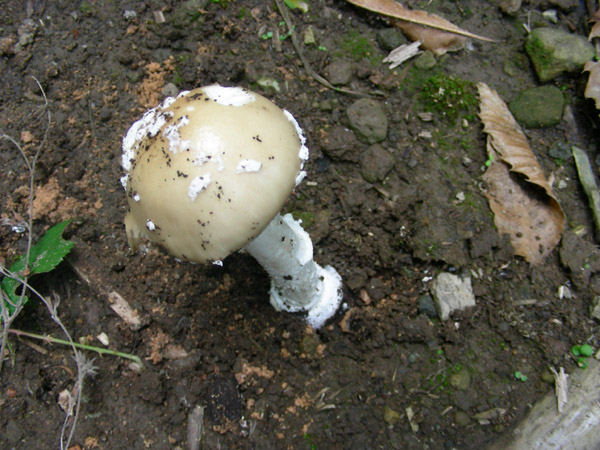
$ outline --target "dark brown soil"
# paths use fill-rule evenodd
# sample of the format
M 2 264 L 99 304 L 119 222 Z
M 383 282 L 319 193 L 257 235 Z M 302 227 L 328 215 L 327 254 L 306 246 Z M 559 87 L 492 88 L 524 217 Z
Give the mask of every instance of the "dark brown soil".
M 87 262 L 96 275 L 87 284 L 66 261 L 57 270 L 32 280 L 42 294 L 60 296 L 59 315 L 74 339 L 102 347 L 97 336 L 105 332 L 111 349 L 137 355 L 144 360 L 144 370 L 136 370 L 127 359 L 89 354 L 99 371 L 84 384 L 82 408 L 72 445 L 73 449 L 188 449 L 188 421 L 196 406 L 204 407 L 202 449 L 284 449 L 482 449 L 521 419 L 535 401 L 554 387 L 548 382 L 549 366 L 581 371 L 570 354 L 572 345 L 586 343 L 598 348 L 598 324 L 590 317 L 589 306 L 600 290 L 599 266 L 591 216 L 571 158 L 559 163 L 547 153 L 557 141 L 580 145 L 595 159 L 598 141 L 594 107 L 583 98 L 586 75 L 563 76 L 552 83 L 563 89 L 575 118 L 548 129 L 525 130 L 545 173 L 567 184 L 555 192 L 568 221 L 561 245 L 542 264 L 533 267 L 514 255 L 508 241 L 498 236 L 480 183 L 486 157 L 485 138 L 474 106 L 453 122 L 435 113 L 431 122 L 418 118 L 427 101 L 420 94 L 427 77 L 444 73 L 473 82 L 485 81 L 509 101 L 521 90 L 538 84 L 523 49 L 528 11 L 548 9 L 548 2 L 526 0 L 515 18 L 503 14 L 494 3 L 473 0 L 406 2 L 407 6 L 437 13 L 470 31 L 499 40 L 498 44 L 474 42 L 472 49 L 441 56 L 433 69 L 418 69 L 412 61 L 391 72 L 381 60 L 386 54 L 376 36 L 391 26 L 383 19 L 340 0 L 311 0 L 309 13 L 291 13 L 301 43 L 310 26 L 318 44 L 302 46 L 306 57 L 316 71 L 327 75 L 331 61 L 346 61 L 353 67 L 348 89 L 371 94 L 382 104 L 389 123 L 387 137 L 375 151 L 348 130 L 347 108 L 357 99 L 325 88 L 309 77 L 288 37 L 277 44 L 260 36 L 270 31 L 287 32 L 273 3 L 254 0 L 127 1 L 5 0 L 0 8 L 0 129 L 20 142 L 29 156 L 40 143 L 46 127 L 42 96 L 32 76 L 38 78 L 48 98 L 52 120 L 36 175 L 35 239 L 54 223 L 73 218 L 65 236 L 77 241 L 75 255 Z M 129 252 L 123 222 L 127 202 L 120 182 L 121 140 L 131 123 L 168 94 L 217 82 L 255 89 L 295 115 L 305 132 L 311 152 L 307 177 L 284 208 L 302 218 L 314 241 L 316 261 L 334 266 L 344 279 L 344 306 L 320 331 L 308 328 L 301 316 L 276 312 L 268 302 L 269 278 L 248 254 L 232 254 L 220 268 L 180 263 L 153 247 L 147 255 Z M 59 393 L 74 386 L 76 369 L 69 348 L 12 337 L 0 379 L 0 448 L 57 449 L 64 415 L 58 404 Z M 441 322 L 427 307 L 430 279 L 442 271 L 471 274 L 477 306 Z M 28 172 L 15 147 L 5 139 L 0 144 L 2 218 L 27 217 Z M 12 326 L 16 329 L 64 338 L 43 305 L 31 301 Z M 146 322 L 134 331 L 112 310 L 105 294 L 110 287 L 121 293 Z M 0 257 L 8 264 L 25 250 L 26 236 L 0 227 Z M 587 15 L 563 0 L 558 24 L 585 36 Z M 32 42 L 16 45 L 24 20 L 31 19 Z M 368 156 L 383 152 L 390 156 L 384 166 Z M 263 79 L 277 80 L 280 91 L 264 87 Z M 560 286 L 568 288 L 571 298 L 558 296 Z M 503 69 L 510 62 L 515 72 L 509 77 Z M 527 374 L 527 381 L 516 380 L 515 371 Z M 162 11 L 166 22 L 157 24 L 157 11 Z M 476 414 L 491 411 L 486 421 Z

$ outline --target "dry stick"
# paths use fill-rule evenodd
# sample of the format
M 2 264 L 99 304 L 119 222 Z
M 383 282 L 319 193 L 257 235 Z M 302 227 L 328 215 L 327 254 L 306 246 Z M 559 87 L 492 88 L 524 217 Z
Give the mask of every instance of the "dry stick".
M 588 198 L 589 205 L 592 210 L 597 233 L 600 237 L 600 194 L 597 187 L 589 159 L 585 151 L 575 146 L 571 147 L 575 161 L 581 184 Z
M 313 70 L 305 56 L 301 48 L 296 35 L 294 27 L 288 12 L 287 7 L 283 4 L 282 0 L 275 0 L 278 8 L 286 24 L 294 47 L 308 74 L 312 77 L 319 83 L 324 86 L 335 91 L 349 95 L 359 97 L 371 97 L 371 95 L 358 92 L 334 86 L 326 79 Z

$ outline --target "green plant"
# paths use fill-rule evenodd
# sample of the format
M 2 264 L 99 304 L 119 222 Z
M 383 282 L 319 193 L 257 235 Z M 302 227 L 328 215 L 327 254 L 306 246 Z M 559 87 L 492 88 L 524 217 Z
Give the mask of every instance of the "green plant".
M 526 382 L 528 378 L 526 375 L 519 371 L 516 371 L 514 374 L 515 378 L 518 380 L 523 381 L 521 382 Z
M 316 450 L 317 447 L 316 446 L 313 439 L 312 435 L 308 434 L 310 433 L 305 433 L 303 436 L 304 439 L 311 450 Z
M 576 357 L 576 361 L 579 367 L 583 369 L 587 368 L 588 365 L 587 358 L 594 354 L 594 349 L 591 345 L 587 344 L 581 345 L 576 345 L 571 348 L 571 353 Z
M 291 9 L 298 9 L 302 12 L 304 13 L 308 12 L 309 8 L 307 2 L 299 0 L 284 0 L 284 4 Z
M 0 341 L 0 374 L 7 349 L 14 351 L 8 340 L 9 334 L 31 337 L 70 346 L 72 351 L 77 369 L 74 386 L 68 393 L 70 397 L 65 419 L 60 430 L 60 448 L 68 448 L 76 428 L 80 411 L 85 378 L 97 373 L 92 360 L 88 360 L 77 348 L 83 348 L 130 358 L 141 364 L 139 358 L 131 355 L 125 356 L 115 352 L 75 343 L 66 327 L 61 320 L 58 311 L 60 297 L 55 293 L 47 297 L 43 295 L 30 285 L 29 280 L 34 275 L 52 271 L 71 250 L 73 243 L 62 239 L 62 233 L 70 221 L 62 222 L 50 228 L 34 246 L 33 239 L 33 202 L 35 191 L 36 166 L 46 142 L 52 122 L 46 94 L 38 80 L 32 77 L 37 84 L 44 101 L 40 116 L 46 118 L 46 124 L 39 144 L 31 157 L 24 151 L 19 142 L 0 129 L 0 138 L 9 141 L 17 149 L 29 174 L 28 187 L 29 191 L 27 213 L 20 216 L 15 213 L 15 220 L 4 216 L 0 221 L 0 225 L 9 227 L 18 234 L 25 233 L 26 239 L 26 251 L 8 268 L 4 265 L 4 261 L 0 259 Z M 52 320 L 57 324 L 67 339 L 65 340 L 23 332 L 10 328 L 29 299 L 28 294 L 46 306 Z M 24 215 L 28 216 L 26 220 L 20 218 Z
M 25 292 L 17 292 L 18 288 L 22 287 L 24 291 L 29 286 L 25 277 L 30 277 L 37 274 L 49 272 L 55 268 L 71 250 L 73 242 L 67 241 L 62 238 L 62 234 L 65 227 L 72 221 L 68 220 L 60 223 L 49 229 L 45 234 L 28 252 L 17 259 L 4 274 L 6 276 L 2 279 L 1 286 L 2 290 L 5 295 L 5 304 L 10 314 L 14 313 L 19 303 L 23 305 L 27 303 L 29 299 Z

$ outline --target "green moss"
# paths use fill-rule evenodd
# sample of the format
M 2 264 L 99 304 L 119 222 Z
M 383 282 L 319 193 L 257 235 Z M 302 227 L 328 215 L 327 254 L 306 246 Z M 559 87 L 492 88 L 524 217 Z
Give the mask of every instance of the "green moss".
M 93 8 L 90 2 L 89 2 L 85 0 L 79 4 L 79 11 L 84 14 L 89 15 L 93 13 Z
M 457 118 L 465 118 L 469 120 L 473 120 L 476 112 L 475 108 L 477 104 L 474 83 L 457 77 L 450 76 L 443 74 L 439 74 L 431 77 L 426 80 L 420 93 L 419 98 L 425 111 L 435 113 L 451 122 L 455 122 Z
M 536 61 L 540 67 L 540 69 L 545 70 L 549 68 L 553 61 L 552 54 L 545 48 L 540 39 L 534 37 L 527 40 L 525 46 L 526 51 L 530 56 L 531 60 Z
M 304 229 L 308 229 L 314 223 L 315 219 L 315 215 L 313 212 L 303 211 L 299 211 L 295 210 L 297 211 L 292 211 L 292 216 L 293 216 L 295 220 L 301 220 L 302 222 L 301 224 Z
M 377 54 L 371 41 L 367 36 L 353 29 L 352 31 L 348 32 L 340 45 L 344 52 L 343 53 L 356 61 L 360 61 L 367 58 L 371 65 L 376 65 L 382 59 L 381 55 Z

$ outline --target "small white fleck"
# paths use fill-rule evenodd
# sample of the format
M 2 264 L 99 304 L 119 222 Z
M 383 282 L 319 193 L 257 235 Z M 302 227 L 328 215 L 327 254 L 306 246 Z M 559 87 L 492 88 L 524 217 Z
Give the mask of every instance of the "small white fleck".
M 146 228 L 150 231 L 154 231 L 156 228 L 155 224 L 149 219 L 147 219 L 146 226 Z
M 297 187 L 302 181 L 306 176 L 306 171 L 301 170 L 298 173 L 295 180 L 295 186 Z
M 240 161 L 239 162 L 237 166 L 236 173 L 254 172 L 258 172 L 261 168 L 262 167 L 262 163 L 258 161 L 250 159 L 244 159 Z
M 223 261 L 221 260 L 216 260 L 212 262 L 213 265 L 222 267 L 223 265 Z
M 302 162 L 301 166 L 301 170 L 304 164 L 309 158 L 309 148 L 305 145 L 306 141 L 303 131 L 300 127 L 297 121 L 289 111 L 283 109 L 283 112 L 286 117 L 294 126 L 298 136 L 300 140 L 299 157 Z M 299 175 L 300 178 L 297 182 L 296 187 L 306 174 L 305 173 L 300 177 L 302 173 L 301 171 Z
M 309 150 L 305 145 L 301 145 L 299 152 L 299 157 L 303 162 L 308 160 L 309 158 Z
M 134 201 L 138 202 L 140 201 L 140 197 L 139 193 L 135 192 L 137 193 L 134 193 L 133 198 Z
M 220 136 L 210 126 L 205 126 L 195 131 L 192 145 L 193 149 L 192 155 L 193 155 L 192 163 L 196 166 L 201 166 L 208 162 L 213 162 L 217 164 L 217 170 L 221 172 L 224 168 L 224 162 L 222 157 L 224 145 Z
M 161 105 L 161 109 L 165 109 L 172 105 L 175 101 L 176 99 L 173 97 L 166 97 Z
M 290 112 L 284 109 L 283 112 L 287 119 L 293 124 L 295 128 L 302 145 L 306 144 L 306 139 L 304 136 L 303 131 L 294 117 Z
M 100 334 L 96 336 L 96 337 L 100 343 L 101 343 L 105 346 L 108 346 L 109 344 L 109 339 L 106 333 L 105 332 L 101 332 Z
M 174 154 L 183 151 L 190 145 L 191 141 L 187 140 L 182 140 L 179 130 L 182 127 L 189 124 L 189 120 L 188 116 L 180 116 L 176 123 L 166 126 L 163 131 L 162 136 L 168 140 L 169 144 L 169 150 Z
M 157 113 L 157 108 L 152 108 L 144 113 L 143 117 L 132 124 L 122 141 L 122 167 L 127 173 L 131 168 L 132 162 L 135 157 L 135 151 L 144 137 L 154 137 L 166 122 L 169 114 L 161 113 Z
M 188 189 L 188 195 L 193 202 L 201 191 L 205 190 L 210 183 L 210 174 L 206 173 L 203 177 L 197 176 L 190 182 Z
M 209 86 L 203 88 L 204 93 L 212 100 L 221 105 L 238 107 L 255 101 L 255 97 L 254 94 L 240 87 L 223 87 L 217 84 Z

